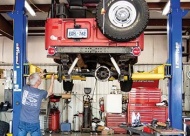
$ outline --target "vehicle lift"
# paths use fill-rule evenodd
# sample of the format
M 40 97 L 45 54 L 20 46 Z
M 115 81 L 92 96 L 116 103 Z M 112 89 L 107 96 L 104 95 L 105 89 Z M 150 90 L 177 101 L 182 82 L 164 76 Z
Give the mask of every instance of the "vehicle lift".
M 169 51 L 169 58 L 167 63 L 172 65 L 171 66 L 170 71 L 171 71 L 171 75 L 169 87 L 169 117 L 171 121 L 171 126 L 178 129 L 182 129 L 182 17 L 188 12 L 186 11 L 181 9 L 180 6 L 180 0 L 170 0 L 171 4 L 171 10 L 172 12 L 168 14 L 168 29 Z M 27 19 L 27 15 L 25 13 L 24 7 L 25 0 L 15 0 L 15 8 L 13 12 L 9 13 L 8 13 L 11 18 L 14 19 L 14 51 L 13 50 L 14 55 L 13 64 L 14 76 L 13 103 L 13 134 L 16 135 L 18 130 L 19 118 L 21 106 L 21 91 L 23 90 L 23 86 L 26 82 L 24 74 L 24 64 L 27 63 L 26 55 L 27 33 L 26 29 L 28 23 Z
M 182 73 L 182 18 L 189 12 L 186 10 L 182 10 L 180 6 L 180 0 L 170 0 L 170 13 L 168 13 L 167 32 L 168 30 L 168 42 L 169 46 L 168 51 L 169 58 L 168 59 L 168 63 L 171 64 L 171 76 L 169 84 L 169 90 L 168 94 L 169 98 L 169 118 L 171 123 L 171 127 L 176 128 L 182 130 L 182 91 L 183 87 L 182 80 L 183 82 Z
M 27 27 L 28 22 L 27 20 L 27 16 L 25 13 L 25 0 L 15 0 L 15 2 L 14 11 L 7 14 L 13 19 L 14 19 L 13 23 L 14 27 L 14 33 L 13 37 L 14 41 L 13 54 L 14 55 L 13 62 L 14 79 L 13 84 L 13 135 L 16 135 L 18 131 L 19 119 L 21 107 L 21 92 L 23 89 L 23 85 L 24 85 L 26 81 L 24 77 L 23 76 L 24 66 L 23 64 L 27 62 L 26 57 L 26 49 Z

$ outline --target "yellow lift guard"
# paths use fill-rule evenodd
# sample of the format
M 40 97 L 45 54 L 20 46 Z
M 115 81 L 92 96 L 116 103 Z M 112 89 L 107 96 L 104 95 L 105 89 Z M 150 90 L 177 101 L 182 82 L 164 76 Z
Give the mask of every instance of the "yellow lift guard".
M 167 78 L 171 77 L 170 76 L 170 65 L 168 64 L 164 64 L 159 66 L 158 66 L 152 70 L 148 72 L 136 72 L 132 74 L 132 80 L 157 80 Z

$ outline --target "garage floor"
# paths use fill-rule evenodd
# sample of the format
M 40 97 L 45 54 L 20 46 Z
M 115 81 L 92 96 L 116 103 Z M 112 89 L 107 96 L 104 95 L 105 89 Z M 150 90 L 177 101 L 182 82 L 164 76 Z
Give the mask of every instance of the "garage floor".
M 45 134 L 45 136 L 64 136 L 62 135 L 67 136 L 97 136 L 95 135 L 90 135 L 90 133 L 73 133 L 69 134 L 59 133 L 54 133 L 52 134 Z M 128 134 L 114 134 L 114 136 L 125 136 Z M 98 136 L 102 136 L 101 135 L 98 135 Z M 102 135 L 103 136 L 104 136 L 106 135 Z M 113 136 L 113 135 L 112 134 L 112 136 Z

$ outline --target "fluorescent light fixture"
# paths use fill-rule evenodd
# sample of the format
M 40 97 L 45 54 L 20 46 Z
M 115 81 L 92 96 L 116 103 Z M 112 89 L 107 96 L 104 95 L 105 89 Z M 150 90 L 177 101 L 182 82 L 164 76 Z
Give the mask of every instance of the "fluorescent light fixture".
M 25 7 L 29 13 L 33 16 L 36 16 L 36 14 L 34 10 L 32 8 L 28 3 L 26 0 L 25 1 Z
M 171 4 L 170 0 L 169 0 L 165 6 L 163 10 L 162 15 L 166 15 L 170 13 L 170 8 Z

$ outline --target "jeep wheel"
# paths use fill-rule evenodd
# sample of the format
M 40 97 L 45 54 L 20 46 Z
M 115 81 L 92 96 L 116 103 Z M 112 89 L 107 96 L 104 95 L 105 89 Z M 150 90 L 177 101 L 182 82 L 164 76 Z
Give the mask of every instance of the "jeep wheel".
M 148 23 L 149 17 L 149 12 L 147 3 L 143 0 L 132 0 L 134 1 L 128 0 L 101 0 L 98 5 L 97 7 L 97 11 L 96 16 L 97 24 L 103 34 L 108 38 L 112 40 L 120 42 L 124 42 L 132 40 L 138 37 L 143 32 L 146 27 Z M 102 12 L 103 6 L 105 11 L 105 16 Z
M 60 63 L 57 67 L 57 76 L 58 76 L 57 80 L 61 83 L 62 82 L 62 78 L 63 74 L 62 75 L 63 67 Z
M 120 81 L 120 88 L 122 92 L 130 92 L 132 87 L 133 81 L 134 80 L 129 80 L 125 81 Z
M 67 81 L 63 80 L 63 87 L 64 91 L 68 92 L 71 91 L 72 91 L 74 85 L 73 81 Z
M 121 91 L 126 92 L 130 92 L 133 84 L 132 75 L 132 74 L 134 70 L 133 69 L 133 65 L 129 64 L 128 67 L 128 77 L 127 75 L 128 79 L 129 80 L 124 81 L 120 81 L 120 87 Z

